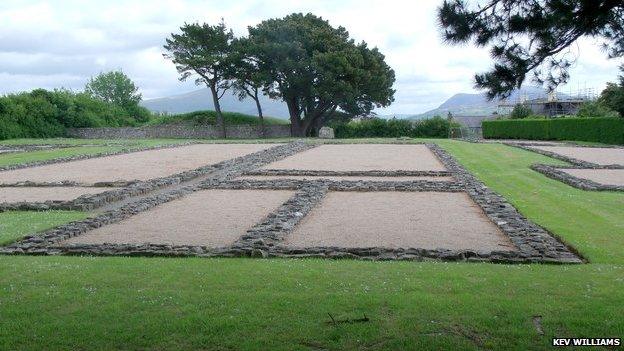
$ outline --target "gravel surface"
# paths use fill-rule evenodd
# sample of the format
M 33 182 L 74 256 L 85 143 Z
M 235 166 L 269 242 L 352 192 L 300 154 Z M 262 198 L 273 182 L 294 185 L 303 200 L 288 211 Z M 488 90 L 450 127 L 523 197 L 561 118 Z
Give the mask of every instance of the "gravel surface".
M 384 182 L 393 181 L 416 181 L 420 180 L 437 181 L 453 181 L 453 178 L 445 176 L 435 177 L 421 176 L 423 177 L 409 176 L 383 177 L 371 176 L 293 176 L 274 176 L 250 175 L 237 178 L 235 180 L 284 180 L 288 179 L 305 180 L 315 180 L 322 179 L 342 181 L 386 181 Z
M 546 146 L 537 146 L 531 148 L 552 152 L 561 155 L 580 160 L 601 165 L 611 165 L 613 164 L 624 165 L 624 148 L 604 148 L 590 147 Z
M 350 144 L 346 145 L 323 145 L 297 154 L 280 161 L 269 164 L 263 169 L 282 169 L 344 171 L 396 170 L 418 170 L 445 171 L 445 167 L 425 145 L 368 144 Z
M 185 146 L 144 151 L 112 156 L 94 158 L 82 160 L 0 172 L 0 184 L 10 184 L 27 181 L 38 182 L 48 182 L 73 181 L 82 184 L 93 184 L 99 182 L 107 182 L 141 180 L 145 180 L 162 177 L 194 169 L 270 148 L 277 144 L 197 144 Z
M 96 194 L 115 189 L 110 187 L 0 187 L 0 203 L 31 202 L 60 201 L 68 201 L 73 200 L 82 195 L 89 194 Z
M 350 247 L 421 248 L 430 249 L 442 248 L 451 249 L 498 250 L 515 250 L 514 244 L 483 214 L 481 209 L 464 193 L 406 192 L 330 192 L 320 205 L 314 208 L 285 240 L 286 245 L 292 247 L 327 246 Z
M 295 193 L 291 191 L 243 190 L 205 190 L 190 194 L 182 198 L 157 206 L 149 211 L 143 212 L 119 222 L 102 227 L 72 238 L 60 244 L 73 244 L 77 243 L 94 244 L 110 243 L 127 244 L 140 244 L 144 243 L 178 245 L 191 245 L 217 247 L 231 245 L 250 228 L 289 199 Z
M 593 181 L 600 184 L 609 185 L 613 185 L 624 186 L 624 169 L 559 169 L 562 171 L 569 174 L 579 178 L 586 179 Z

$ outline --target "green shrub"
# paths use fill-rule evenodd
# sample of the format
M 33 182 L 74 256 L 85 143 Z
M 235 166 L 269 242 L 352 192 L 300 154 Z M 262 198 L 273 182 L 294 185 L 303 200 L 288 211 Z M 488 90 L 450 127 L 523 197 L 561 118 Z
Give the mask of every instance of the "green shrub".
M 482 121 L 483 138 L 516 139 L 541 140 L 569 140 L 595 142 L 599 142 L 611 144 L 624 144 L 624 119 L 620 118 L 581 118 L 576 117 L 570 118 L 509 120 Z
M 362 138 L 385 137 L 431 137 L 444 138 L 448 137 L 450 129 L 453 123 L 436 115 L 434 118 L 415 121 L 396 119 L 385 120 L 385 119 L 376 118 L 333 125 L 335 132 L 336 138 Z
M 122 107 L 93 98 L 84 93 L 77 93 L 66 90 L 59 90 L 49 91 L 41 89 L 37 89 L 30 92 L 8 95 L 0 97 L 0 139 L 17 138 L 33 138 L 56 137 L 64 136 L 66 128 L 79 127 L 101 127 L 106 126 L 115 127 L 137 125 L 139 122 L 150 119 L 151 113 L 143 107 L 136 106 L 129 112 Z
M 615 118 L 619 117 L 619 113 L 611 109 L 604 103 L 600 101 L 588 101 L 581 105 L 577 114 L 578 117 L 588 117 L 593 118 L 600 117 L 611 118 Z
M 170 115 L 166 114 L 152 118 L 148 124 L 153 125 L 180 124 L 195 125 L 216 125 L 216 112 L 211 110 L 202 110 L 187 113 Z M 240 113 L 230 112 L 222 112 L 227 126 L 228 125 L 238 125 L 242 124 L 251 125 L 256 125 L 260 123 L 259 117 Z M 266 125 L 283 124 L 289 124 L 287 120 L 270 117 L 264 117 L 264 121 Z
M 515 105 L 510 115 L 510 119 L 523 119 L 527 118 L 533 114 L 533 111 L 527 106 L 520 104 L 516 104 L 518 105 Z

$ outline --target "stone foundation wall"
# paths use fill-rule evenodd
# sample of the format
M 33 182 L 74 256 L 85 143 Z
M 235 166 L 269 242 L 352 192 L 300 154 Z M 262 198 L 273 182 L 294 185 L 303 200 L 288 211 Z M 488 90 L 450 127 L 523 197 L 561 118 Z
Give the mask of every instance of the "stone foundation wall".
M 165 125 L 161 126 L 131 127 L 109 128 L 71 128 L 66 131 L 69 137 L 88 139 L 125 139 L 148 138 L 219 138 L 219 127 L 211 125 L 196 126 L 178 125 Z M 226 128 L 227 138 L 246 139 L 259 138 L 263 137 L 261 127 L 253 125 L 231 125 Z M 290 125 L 267 125 L 265 129 L 264 137 L 271 138 L 290 137 Z

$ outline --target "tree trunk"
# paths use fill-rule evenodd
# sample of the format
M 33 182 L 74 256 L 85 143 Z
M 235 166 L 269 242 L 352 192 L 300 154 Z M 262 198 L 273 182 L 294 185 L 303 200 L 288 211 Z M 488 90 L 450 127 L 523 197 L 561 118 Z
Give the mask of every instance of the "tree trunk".
M 301 137 L 305 136 L 305 131 L 302 125 L 302 121 L 301 121 L 298 107 L 295 101 L 291 99 L 289 99 L 286 101 L 289 112 L 291 125 L 291 136 L 296 137 Z
M 226 138 L 226 128 L 224 118 L 221 110 L 220 105 L 218 94 L 215 84 L 211 84 L 210 87 L 213 99 L 214 107 L 215 108 L 217 124 L 220 129 L 220 137 L 222 138 Z
M 255 97 L 253 97 L 255 101 L 258 113 L 259 121 L 260 119 L 261 133 L 261 137 L 264 138 L 265 136 L 265 126 L 261 104 L 260 104 L 257 91 L 255 93 Z

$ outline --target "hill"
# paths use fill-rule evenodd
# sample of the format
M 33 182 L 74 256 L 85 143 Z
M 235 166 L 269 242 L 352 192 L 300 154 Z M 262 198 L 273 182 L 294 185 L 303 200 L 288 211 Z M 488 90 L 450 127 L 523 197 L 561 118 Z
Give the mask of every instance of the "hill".
M 206 88 L 187 93 L 168 97 L 151 99 L 141 102 L 141 105 L 153 112 L 164 112 L 177 114 L 203 110 L 214 110 L 214 105 L 212 101 L 212 96 L 209 89 Z M 241 113 L 248 115 L 257 116 L 257 109 L 254 101 L 250 99 L 245 99 L 241 101 L 237 97 L 230 93 L 226 93 L 221 100 L 221 109 L 224 111 Z M 280 100 L 274 100 L 262 95 L 260 100 L 264 115 L 285 119 L 289 117 L 288 110 L 285 103 Z
M 418 119 L 430 117 L 437 115 L 445 116 L 450 112 L 456 116 L 488 116 L 497 111 L 497 107 L 501 100 L 489 101 L 483 93 L 470 94 L 468 93 L 459 93 L 452 96 L 435 109 L 423 113 L 409 118 L 410 119 Z M 522 96 L 531 99 L 547 97 L 547 94 L 542 88 L 536 87 L 528 87 L 513 91 L 507 101 L 520 101 Z M 567 96 L 559 93 L 558 96 Z

